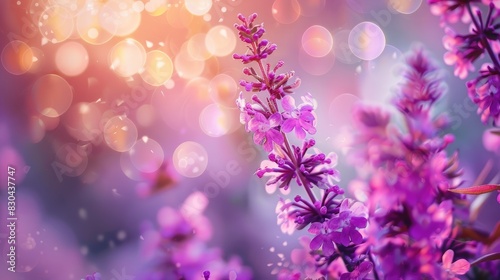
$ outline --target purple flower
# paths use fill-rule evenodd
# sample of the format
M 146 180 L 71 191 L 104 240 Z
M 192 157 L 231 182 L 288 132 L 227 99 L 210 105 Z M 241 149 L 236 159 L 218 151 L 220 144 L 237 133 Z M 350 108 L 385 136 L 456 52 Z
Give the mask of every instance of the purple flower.
M 297 137 L 302 140 L 306 137 L 306 132 L 310 134 L 316 134 L 316 129 L 314 126 L 314 122 L 315 118 L 313 114 L 313 106 L 307 103 L 302 104 L 298 107 L 295 106 L 295 99 L 289 95 L 282 97 L 282 105 L 285 112 L 282 113 L 283 118 L 285 119 L 282 125 L 282 132 L 288 133 L 294 130 Z
M 249 130 L 254 132 L 254 142 L 259 145 L 263 146 L 265 151 L 270 152 L 273 150 L 273 143 L 276 143 L 278 145 L 282 145 L 284 141 L 284 137 L 283 136 L 278 129 L 282 121 L 281 114 L 275 113 L 268 118 L 266 118 L 262 113 L 256 112 L 253 118 L 249 122 Z
M 318 250 L 322 247 L 322 253 L 326 256 L 332 256 L 335 251 L 335 247 L 330 228 L 327 222 L 320 223 L 316 222 L 311 224 L 310 229 L 309 227 L 308 231 L 316 236 L 311 240 L 310 245 L 311 250 Z
M 464 259 L 460 259 L 454 262 L 453 263 L 454 251 L 452 250 L 448 250 L 443 254 L 442 259 L 442 266 L 446 273 L 446 277 L 442 279 L 456 280 L 460 279 L 454 275 L 463 275 L 469 271 L 470 267 L 470 265 L 468 261 Z
M 367 261 L 363 261 L 357 268 L 352 271 L 348 273 L 343 273 L 340 278 L 340 280 L 360 280 L 369 279 L 365 277 L 373 270 L 373 265 L 371 262 Z
M 282 232 L 291 235 L 295 230 L 295 225 L 296 213 L 293 212 L 291 208 L 292 204 L 290 200 L 288 199 L 284 200 L 283 198 L 280 198 L 277 204 L 275 211 L 278 215 L 277 216 L 277 223 L 280 227 Z
M 467 84 L 469 95 L 473 102 L 478 105 L 478 113 L 481 114 L 481 119 L 483 123 L 487 123 L 491 119 L 494 125 L 500 124 L 500 72 L 498 73 L 486 74 L 478 79 L 468 82 Z M 483 84 L 478 86 L 478 83 L 483 79 Z M 496 71 L 491 68 L 484 71 Z M 483 69 L 488 67 L 486 65 Z
M 203 272 L 203 276 L 205 280 L 209 280 L 210 276 L 210 271 L 207 270 Z
M 442 16 L 444 20 L 452 23 L 456 22 L 460 19 L 464 22 L 469 22 L 470 20 L 469 14 L 467 12 L 467 5 L 471 5 L 469 3 L 480 2 L 480 0 L 428 0 L 431 7 L 431 12 L 435 15 Z
M 344 199 L 340 207 L 338 216 L 333 218 L 329 221 L 328 225 L 332 232 L 331 238 L 336 242 L 340 243 L 345 246 L 348 246 L 351 241 L 355 244 L 360 244 L 363 239 L 362 235 L 360 234 L 358 230 L 367 226 L 367 209 L 362 203 L 358 202 L 351 204 L 349 199 Z

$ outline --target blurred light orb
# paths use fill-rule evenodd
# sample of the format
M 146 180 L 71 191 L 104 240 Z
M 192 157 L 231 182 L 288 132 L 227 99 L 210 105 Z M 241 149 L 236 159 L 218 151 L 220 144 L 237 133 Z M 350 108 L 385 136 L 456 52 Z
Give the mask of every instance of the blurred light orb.
M 70 37 L 73 32 L 74 28 L 74 21 L 73 16 L 69 10 L 60 6 L 53 6 L 46 9 L 40 16 L 38 22 L 38 26 L 41 34 L 45 39 L 54 44 L 64 41 Z
M 201 16 L 209 12 L 212 6 L 212 0 L 185 0 L 185 6 L 188 11 L 192 14 L 196 16 Z
M 337 32 L 333 35 L 334 41 L 333 51 L 335 54 L 335 58 L 339 61 L 345 64 L 353 64 L 357 63 L 361 61 L 361 59 L 354 55 L 351 50 L 349 46 L 348 41 L 350 30 L 343 29 Z
M 36 116 L 32 116 L 29 123 L 29 133 L 30 139 L 32 143 L 37 143 L 41 141 L 44 138 L 46 129 L 45 130 L 45 125 L 43 121 L 38 117 Z
M 290 24 L 296 21 L 300 17 L 301 11 L 301 6 L 297 0 L 275 0 L 272 6 L 272 10 L 271 10 L 273 18 L 278 22 L 282 24 Z
M 173 73 L 173 65 L 172 61 L 168 55 L 161 51 L 157 50 L 154 50 L 147 53 L 145 65 L 140 74 L 143 80 L 147 83 L 153 86 L 159 86 L 163 84 L 170 79 Z
M 148 104 L 142 104 L 136 111 L 136 122 L 140 125 L 144 127 L 148 127 L 148 126 L 152 125 L 155 119 L 155 109 L 152 105 Z
M 138 73 L 143 68 L 145 64 L 147 59 L 147 55 L 145 50 L 143 46 L 137 41 L 133 39 L 128 38 L 118 43 L 111 49 L 108 57 L 108 61 L 110 68 L 116 72 L 120 76 L 124 77 L 128 77 Z
M 200 33 L 193 35 L 187 42 L 187 51 L 192 58 L 196 60 L 202 61 L 206 60 L 212 56 L 212 54 L 208 51 L 206 45 L 205 47 L 205 42 L 206 34 L 202 33 Z
M 145 10 L 145 6 L 144 2 L 140 1 L 136 1 L 132 4 L 132 8 L 135 12 L 140 13 Z
M 132 163 L 138 170 L 142 172 L 149 173 L 157 171 L 163 163 L 164 157 L 164 152 L 160 144 L 156 141 L 146 136 L 144 136 L 136 142 L 132 148 L 128 152 Z
M 143 181 L 146 179 L 145 178 L 141 172 L 137 169 L 131 161 L 130 155 L 127 153 L 122 153 L 120 156 L 120 167 L 123 173 L 130 179 L 136 181 Z
M 203 174 L 207 167 L 208 163 L 208 155 L 205 149 L 202 145 L 192 141 L 188 141 L 179 145 L 175 150 L 173 156 L 173 161 L 174 167 L 177 172 L 183 176 L 190 178 L 194 178 L 199 176 Z
M 314 25 L 310 27 L 303 33 L 301 43 L 302 41 L 302 46 L 305 52 L 309 55 L 315 57 L 323 57 L 327 55 L 331 51 L 333 47 L 333 38 L 331 34 L 325 27 L 318 25 Z
M 383 51 L 385 47 L 386 41 L 385 36 L 383 32 L 378 25 L 371 22 L 361 22 L 352 29 L 349 35 L 348 41 L 349 47 L 353 54 L 361 59 L 366 60 L 372 60 L 378 57 Z
M 85 71 L 89 63 L 89 59 L 87 51 L 80 43 L 74 42 L 66 42 L 58 48 L 56 53 L 55 58 L 56 67 L 64 74 L 68 76 L 77 76 Z
M 45 116 L 53 118 L 61 115 L 67 111 L 70 106 L 73 99 L 73 94 L 72 89 L 65 79 L 55 74 L 48 74 L 37 79 L 32 89 L 32 95 L 35 106 L 38 112 Z
M 205 67 L 205 62 L 197 60 L 190 56 L 186 49 L 181 49 L 177 54 L 174 60 L 174 68 L 177 72 L 178 76 L 184 79 L 191 79 L 197 77 L 201 75 Z
M 153 16 L 158 16 L 164 14 L 167 10 L 167 0 L 149 0 L 148 2 L 144 4 L 144 10 Z
M 40 70 L 43 66 L 44 65 L 45 55 L 41 49 L 33 47 L 30 47 L 31 51 L 33 54 L 31 67 L 29 68 L 28 72 L 32 73 L 36 73 L 40 71 Z
M 343 126 L 352 126 L 353 123 L 352 112 L 357 103 L 362 99 L 352 94 L 345 93 L 337 96 L 330 104 L 328 114 L 330 120 L 332 125 L 336 128 L 340 128 Z
M 237 88 L 237 84 L 234 79 L 230 76 L 226 74 L 219 74 L 210 80 L 209 87 L 209 93 L 212 100 L 217 103 L 224 106 L 233 108 L 237 106 L 236 105 L 235 101 L 238 93 Z
M 388 0 L 388 8 L 389 8 L 398 12 L 402 14 L 411 14 L 418 10 L 422 3 L 422 0 Z
M 55 5 L 63 7 L 67 9 L 72 15 L 76 16 L 81 10 L 84 6 L 87 1 L 88 0 L 50 0 L 52 6 L 56 6 Z
M 1 56 L 1 60 L 2 64 L 6 71 L 14 75 L 20 75 L 25 73 L 30 70 L 32 66 L 35 59 L 34 54 L 32 50 L 27 44 L 23 42 L 18 40 L 14 40 L 5 45 L 2 51 Z
M 218 25 L 211 28 L 207 33 L 205 39 L 205 47 L 212 55 L 220 57 L 229 55 L 233 52 L 236 46 L 236 37 L 234 33 L 231 29 L 226 26 L 222 25 Z
M 199 123 L 202 130 L 206 135 L 213 137 L 219 137 L 224 135 L 228 133 L 231 127 L 231 119 L 221 107 L 216 104 L 210 104 L 202 110 L 199 116 Z
M 92 141 L 102 136 L 101 131 L 99 128 L 99 124 L 101 120 L 102 113 L 98 107 L 95 103 L 80 102 L 71 106 L 63 117 L 63 122 L 69 134 L 73 137 L 78 140 L 87 141 Z
M 311 56 L 304 51 L 306 50 L 300 50 L 298 59 L 300 64 L 305 71 L 312 75 L 319 76 L 327 74 L 333 67 L 335 60 L 335 56 L 333 52 L 329 52 L 326 56 L 322 57 L 317 57 Z
M 141 20 L 141 13 L 137 12 L 133 9 L 134 1 L 132 0 L 109 0 L 102 6 L 99 12 L 99 20 L 102 27 L 106 30 L 111 33 L 115 32 L 115 36 L 127 36 L 136 31 L 140 24 Z
M 131 120 L 124 116 L 115 116 L 108 120 L 104 128 L 104 138 L 108 146 L 112 149 L 119 152 L 124 152 L 128 151 L 132 148 L 136 141 L 138 134 L 137 129 L 135 125 Z
M 99 8 L 89 7 L 79 13 L 76 19 L 76 28 L 79 35 L 81 39 L 90 44 L 95 45 L 99 45 L 103 44 L 107 42 L 116 34 L 117 30 L 117 26 L 108 24 L 107 29 L 104 29 L 101 23 L 99 16 Z

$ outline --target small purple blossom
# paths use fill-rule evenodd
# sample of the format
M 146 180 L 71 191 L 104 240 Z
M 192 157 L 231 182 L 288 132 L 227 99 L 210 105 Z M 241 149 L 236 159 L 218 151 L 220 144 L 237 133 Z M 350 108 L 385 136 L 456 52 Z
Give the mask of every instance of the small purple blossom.
M 306 132 L 312 135 L 316 133 L 316 129 L 314 123 L 315 118 L 312 112 L 313 110 L 313 105 L 306 103 L 302 104 L 298 107 L 295 106 L 295 100 L 292 96 L 288 95 L 282 98 L 282 104 L 284 111 L 282 114 L 284 121 L 282 125 L 282 132 L 288 133 L 294 130 L 297 138 L 303 140 L 306 136 Z
M 268 118 L 266 118 L 262 113 L 256 112 L 253 118 L 249 122 L 248 126 L 250 131 L 254 133 L 254 142 L 259 145 L 263 146 L 265 151 L 270 152 L 273 150 L 273 143 L 276 143 L 278 145 L 282 145 L 284 141 L 284 137 L 283 136 L 278 129 L 282 122 L 281 114 L 275 113 Z
M 369 279 L 367 278 L 366 278 L 373 269 L 373 265 L 372 263 L 368 261 L 363 261 L 357 268 L 352 271 L 347 273 L 343 273 L 340 278 L 340 280 L 360 280 Z
M 359 202 L 355 202 L 351 204 L 349 199 L 344 199 L 340 207 L 338 216 L 332 218 L 329 222 L 329 226 L 332 230 L 332 239 L 336 242 L 340 243 L 345 246 L 348 246 L 351 241 L 355 244 L 359 244 L 363 241 L 363 237 L 358 230 L 367 227 L 367 208 L 363 204 Z
M 322 223 L 316 222 L 311 224 L 310 228 L 308 229 L 309 233 L 316 235 L 311 241 L 310 246 L 311 250 L 318 250 L 322 247 L 322 253 L 326 256 L 331 256 L 335 251 L 334 241 L 332 235 L 330 228 L 329 223 L 325 222 Z

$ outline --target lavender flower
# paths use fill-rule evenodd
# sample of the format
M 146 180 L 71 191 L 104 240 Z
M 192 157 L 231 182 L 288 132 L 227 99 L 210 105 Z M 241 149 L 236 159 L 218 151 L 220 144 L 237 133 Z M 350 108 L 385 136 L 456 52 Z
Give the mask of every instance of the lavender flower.
M 444 149 L 454 140 L 451 135 L 440 135 L 447 122 L 446 117 L 434 118 L 431 113 L 434 105 L 445 94 L 438 70 L 421 50 L 416 50 L 407 60 L 408 67 L 404 74 L 405 80 L 401 86 L 394 103 L 403 118 L 405 127 L 401 130 L 392 125 L 388 114 L 378 109 L 362 107 L 357 109 L 355 117 L 359 132 L 357 136 L 359 148 L 352 155 L 354 162 L 365 162 L 359 173 L 370 176 L 365 195 L 370 212 L 370 228 L 367 232 L 367 243 L 378 265 L 373 268 L 387 279 L 440 278 L 443 268 L 437 263 L 441 256 L 441 246 L 451 233 L 453 214 L 452 201 L 460 200 L 461 196 L 448 192 L 448 189 L 457 187 L 460 182 L 458 178 L 461 174 L 456 157 L 448 157 Z M 365 221 L 359 220 L 361 226 Z
M 207 248 L 206 242 L 211 236 L 211 225 L 202 213 L 208 202 L 203 194 L 196 192 L 189 196 L 182 206 L 180 211 L 166 207 L 160 210 L 157 217 L 159 228 L 146 226 L 143 233 L 146 239 L 142 247 L 145 258 L 155 260 L 148 264 L 152 267 L 138 279 L 198 279 L 201 275 L 206 279 L 228 279 L 232 270 L 238 273 L 238 279 L 251 279 L 251 274 L 249 270 L 242 266 L 239 258 L 233 257 L 227 262 L 223 260 L 221 250 L 217 248 Z
M 242 55 L 236 54 L 232 56 L 246 64 L 256 63 L 258 71 L 251 67 L 244 68 L 243 73 L 252 78 L 252 81 L 243 80 L 239 83 L 246 91 L 258 93 L 253 95 L 248 103 L 241 94 L 236 103 L 241 112 L 240 120 L 253 135 L 255 143 L 263 146 L 264 150 L 269 153 L 268 160 L 263 161 L 256 173 L 258 177 L 269 177 L 265 189 L 271 192 L 278 188 L 285 194 L 295 185 L 303 187 L 308 197 L 297 195 L 294 200 L 280 199 L 276 208 L 277 221 L 284 233 L 292 234 L 295 229 L 303 229 L 309 226 L 309 232 L 315 235 L 308 245 L 312 252 L 307 252 L 309 261 L 314 265 L 306 267 L 314 271 L 304 271 L 304 267 L 297 269 L 284 269 L 278 273 L 278 279 L 302 279 L 306 277 L 315 277 L 329 274 L 339 276 L 339 269 L 328 271 L 338 262 L 342 263 L 340 270 L 355 271 L 366 258 L 354 252 L 353 248 L 363 242 L 363 237 L 359 230 L 367 226 L 367 214 L 361 203 L 354 203 L 345 198 L 341 198 L 343 191 L 336 184 L 339 180 L 339 173 L 335 168 L 338 158 L 332 153 L 327 155 L 316 149 L 314 139 L 306 139 L 307 135 L 314 135 L 316 131 L 315 114 L 316 102 L 310 94 L 301 97 L 303 103 L 297 106 L 295 100 L 291 95 L 300 84 L 300 80 L 288 83 L 294 75 L 293 71 L 281 74 L 277 71 L 285 64 L 280 60 L 273 68 L 265 61 L 278 47 L 261 37 L 266 33 L 262 24 L 255 24 L 256 13 L 246 18 L 239 14 L 240 24 L 236 24 L 240 39 L 247 44 L 248 52 Z M 303 144 L 299 146 L 291 145 L 288 138 L 292 133 Z M 366 263 L 357 271 L 366 271 Z M 263 91 L 267 91 L 267 96 L 261 97 Z
M 498 10 L 498 2 L 490 0 L 446 0 L 428 0 L 433 13 L 442 17 L 443 24 L 445 27 L 445 35 L 443 39 L 444 47 L 448 50 L 443 59 L 447 64 L 455 66 L 454 74 L 462 79 L 466 78 L 470 72 L 474 72 L 475 69 L 473 63 L 486 55 L 491 61 L 483 64 L 477 77 L 471 80 L 466 83 L 469 96 L 473 102 L 478 105 L 478 112 L 481 116 L 481 120 L 485 123 L 492 121 L 494 125 L 498 124 L 500 117 L 500 94 L 498 91 L 500 76 L 500 39 L 499 26 L 496 21 L 500 15 L 500 10 Z M 458 18 L 462 18 L 465 23 L 470 23 L 469 34 L 464 35 L 456 34 L 448 24 L 456 22 Z M 483 15 L 480 8 L 478 7 L 481 3 L 488 6 L 489 10 L 485 18 Z

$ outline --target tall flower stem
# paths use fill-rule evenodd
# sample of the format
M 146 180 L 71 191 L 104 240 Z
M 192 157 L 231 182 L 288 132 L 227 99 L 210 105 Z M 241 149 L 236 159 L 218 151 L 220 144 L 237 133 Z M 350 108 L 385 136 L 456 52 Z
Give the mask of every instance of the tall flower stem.
M 288 157 L 297 168 L 296 173 L 306 192 L 309 197 L 313 203 L 317 200 L 315 196 L 310 187 L 309 183 L 305 180 L 301 174 L 298 169 L 300 167 L 297 162 L 293 155 L 293 151 L 290 145 L 286 133 L 281 132 L 284 138 L 284 150 Z M 271 87 L 265 68 L 262 62 L 262 60 L 258 60 L 257 63 L 263 79 L 270 96 L 272 96 L 272 92 L 269 90 Z M 269 106 L 272 114 L 278 112 L 278 105 L 275 99 L 272 99 L 271 101 L 268 100 Z M 257 42 L 252 42 L 251 44 L 253 52 L 256 53 L 258 52 Z

